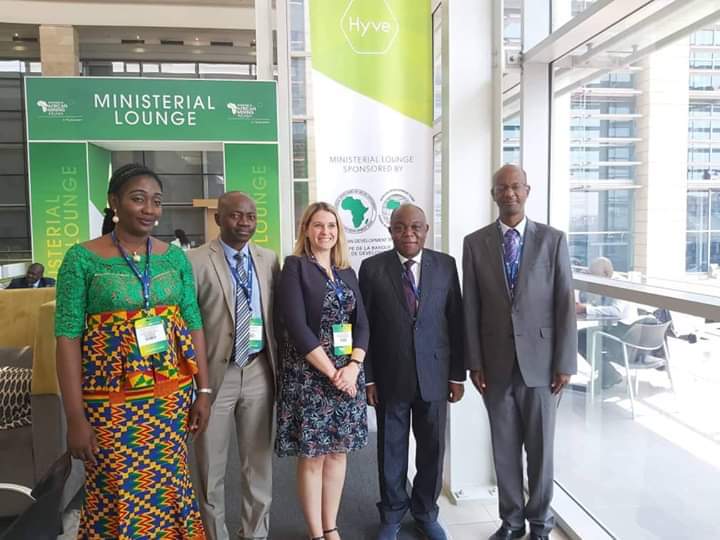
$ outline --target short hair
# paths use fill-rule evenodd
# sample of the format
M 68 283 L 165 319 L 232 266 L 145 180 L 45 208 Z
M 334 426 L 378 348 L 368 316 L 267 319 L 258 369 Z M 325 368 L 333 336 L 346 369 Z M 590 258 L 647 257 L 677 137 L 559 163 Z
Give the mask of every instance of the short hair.
M 509 169 L 515 169 L 521 172 L 523 177 L 524 183 L 527 184 L 527 174 L 525 170 L 521 167 L 514 164 L 506 163 L 493 173 L 492 178 L 492 185 L 494 186 L 498 177 L 502 174 Z
M 427 217 L 424 210 L 419 206 L 411 202 L 404 202 L 397 207 L 393 209 L 390 215 L 390 223 L 391 223 L 397 212 L 402 209 L 408 207 L 414 208 L 420 212 L 427 223 Z
M 318 201 L 307 206 L 302 216 L 300 223 L 297 237 L 293 252 L 294 256 L 303 256 L 312 257 L 312 253 L 310 243 L 307 237 L 307 233 L 313 216 L 319 211 L 325 211 L 334 215 L 337 225 L 337 240 L 335 245 L 331 251 L 331 264 L 340 269 L 350 268 L 350 259 L 344 227 L 336 208 L 332 205 L 326 202 Z
M 591 261 L 588 268 L 591 274 L 601 276 L 612 277 L 614 270 L 612 262 L 609 258 L 603 257 L 601 256 L 596 258 Z

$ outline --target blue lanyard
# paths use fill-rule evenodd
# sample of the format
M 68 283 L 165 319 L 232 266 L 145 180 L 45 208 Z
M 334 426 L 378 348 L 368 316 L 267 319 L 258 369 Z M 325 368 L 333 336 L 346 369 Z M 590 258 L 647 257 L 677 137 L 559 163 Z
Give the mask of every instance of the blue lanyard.
M 505 260 L 504 253 L 503 256 L 503 263 L 507 278 L 509 288 L 513 291 L 518 276 L 520 263 L 522 258 L 522 254 L 524 243 L 524 236 L 521 235 L 519 245 L 518 260 L 512 263 Z M 502 239 L 503 237 L 502 228 L 498 221 L 498 226 L 500 233 Z
M 334 281 L 330 280 L 327 275 L 325 271 L 314 258 L 312 260 L 315 265 L 329 284 L 331 285 L 338 300 L 341 305 L 345 302 L 345 292 L 342 286 L 343 283 L 337 272 L 336 268 L 333 265 L 332 272 L 334 277 Z
M 236 285 L 241 288 L 245 296 L 249 306 L 252 312 L 253 273 L 254 264 L 250 255 L 248 253 L 248 267 L 246 273 L 247 279 L 247 283 L 242 283 L 236 266 L 231 264 L 229 265 Z
M 150 306 L 150 295 L 151 277 L 150 260 L 152 245 L 150 237 L 147 240 L 146 255 L 145 268 L 143 273 L 140 273 L 140 270 L 132 259 L 120 244 L 116 236 L 115 231 L 112 231 L 111 236 L 112 240 L 127 263 L 135 275 L 140 281 L 142 286 L 143 292 L 144 308 L 147 310 Z

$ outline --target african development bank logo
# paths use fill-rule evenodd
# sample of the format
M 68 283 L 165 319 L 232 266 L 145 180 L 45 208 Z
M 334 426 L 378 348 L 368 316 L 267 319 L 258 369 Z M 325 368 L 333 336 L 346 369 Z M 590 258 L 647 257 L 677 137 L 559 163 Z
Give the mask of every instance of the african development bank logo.
M 380 200 L 380 213 L 379 218 L 382 224 L 386 227 L 390 227 L 390 217 L 393 211 L 398 208 L 403 204 L 407 203 L 411 203 L 415 200 L 409 192 L 401 189 L 392 189 L 383 194 Z
M 349 0 L 348 5 L 340 21 L 341 30 L 349 45 L 355 54 L 370 55 L 384 55 L 390 50 L 396 39 L 399 32 L 399 24 L 387 0 Z
M 68 108 L 68 104 L 63 101 L 54 101 L 38 100 L 36 103 L 37 107 L 39 107 L 43 113 L 49 116 L 63 116 Z
M 231 112 L 234 117 L 246 119 L 253 118 L 255 115 L 257 109 L 255 105 L 251 104 L 241 103 L 227 103 L 226 106 Z
M 369 229 L 375 221 L 377 216 L 376 204 L 370 195 L 365 191 L 358 189 L 353 189 L 342 192 L 334 203 L 340 213 L 346 232 L 353 234 L 361 233 Z

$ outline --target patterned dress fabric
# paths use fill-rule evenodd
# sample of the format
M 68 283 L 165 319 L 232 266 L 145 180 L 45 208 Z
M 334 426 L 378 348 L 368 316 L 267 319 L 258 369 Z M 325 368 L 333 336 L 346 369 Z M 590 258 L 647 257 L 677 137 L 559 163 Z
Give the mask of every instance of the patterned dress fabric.
M 31 389 L 32 371 L 26 368 L 3 366 L 0 370 L 0 430 L 12 429 L 31 425 Z
M 79 244 L 69 249 L 59 272 L 57 288 L 56 335 L 81 339 L 82 361 L 82 389 L 86 415 L 95 432 L 98 445 L 97 466 L 86 464 L 85 498 L 77 538 L 91 540 L 109 539 L 134 540 L 156 538 L 184 540 L 197 540 L 205 537 L 187 466 L 188 415 L 192 398 L 192 375 L 198 370 L 189 331 L 202 328 L 190 265 L 181 249 L 171 245 L 164 254 L 151 256 L 151 308 L 143 311 L 142 286 L 122 257 L 101 258 Z M 163 317 L 170 347 L 167 351 L 143 358 L 138 351 L 133 323 L 146 315 Z M 139 266 L 144 267 L 144 257 Z
M 286 340 L 281 346 L 280 386 L 277 427 L 276 452 L 279 456 L 292 456 L 313 457 L 333 453 L 346 453 L 365 447 L 368 436 L 364 372 L 361 368 L 358 378 L 358 392 L 353 398 L 335 388 L 327 377 L 315 368 L 302 356 L 298 353 L 293 344 Z M 338 369 L 346 366 L 350 359 L 349 355 L 334 356 L 332 325 L 350 322 L 356 303 L 355 293 L 341 281 L 344 300 L 341 304 L 332 285 L 329 281 L 323 303 L 319 337 L 323 348 Z

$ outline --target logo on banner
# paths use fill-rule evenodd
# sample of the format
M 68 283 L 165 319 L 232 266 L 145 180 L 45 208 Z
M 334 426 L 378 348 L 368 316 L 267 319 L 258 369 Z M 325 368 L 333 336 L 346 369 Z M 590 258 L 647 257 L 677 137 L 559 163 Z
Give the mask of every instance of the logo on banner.
M 380 211 L 379 218 L 384 227 L 390 227 L 390 219 L 392 212 L 403 204 L 408 203 L 413 203 L 415 200 L 413 196 L 407 191 L 400 189 L 392 189 L 383 194 L 380 200 Z
M 231 112 L 233 116 L 240 118 L 247 119 L 254 117 L 257 109 L 255 105 L 251 104 L 243 103 L 227 103 L 226 106 Z
M 346 9 L 340 21 L 341 30 L 349 45 L 355 54 L 372 55 L 384 55 L 390 50 L 399 32 L 399 24 L 387 0 L 350 0 Z
M 45 114 L 49 116 L 63 116 L 68 107 L 67 103 L 63 101 L 53 101 L 39 100 L 35 103 L 42 111 Z
M 377 211 L 376 204 L 370 194 L 363 190 L 357 189 L 351 189 L 343 192 L 338 196 L 335 202 L 336 207 L 340 213 L 346 233 L 357 234 L 364 232 L 370 228 L 377 218 Z

